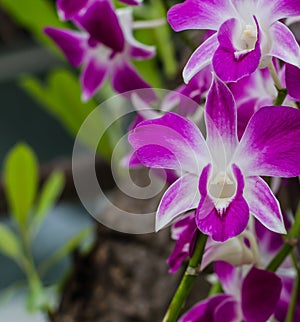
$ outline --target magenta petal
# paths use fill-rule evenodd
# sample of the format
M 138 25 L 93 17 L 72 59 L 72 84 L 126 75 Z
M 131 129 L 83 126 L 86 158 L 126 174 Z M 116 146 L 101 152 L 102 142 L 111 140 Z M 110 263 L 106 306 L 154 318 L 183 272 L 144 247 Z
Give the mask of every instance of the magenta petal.
M 244 317 L 247 322 L 263 322 L 267 321 L 269 317 L 273 314 L 276 308 L 279 298 L 282 286 L 280 278 L 274 273 L 263 270 L 257 269 L 254 266 L 244 279 L 242 286 L 242 309 Z
M 45 34 L 49 36 L 57 45 L 63 52 L 69 61 L 74 67 L 78 67 L 82 62 L 85 54 L 87 41 L 87 35 L 80 32 L 73 31 L 53 28 L 51 27 L 46 27 L 44 30 Z
M 217 30 L 220 25 L 226 20 L 232 16 L 232 8 L 229 1 L 219 0 L 208 1 L 206 0 L 187 0 L 183 3 L 179 4 L 173 6 L 168 12 L 168 20 L 170 24 L 175 31 L 179 31 L 189 29 L 206 29 Z
M 119 23 L 118 18 L 109 0 L 101 0 L 97 1 L 94 1 L 88 8 L 84 15 L 78 16 L 76 20 L 91 36 L 92 38 L 105 45 L 113 49 L 114 51 L 119 52 L 123 51 L 125 43 L 123 32 Z
M 280 206 L 278 201 L 265 181 L 259 177 L 249 177 L 246 179 L 245 192 L 245 197 L 249 206 L 250 211 L 264 226 L 273 231 L 278 233 L 285 234 L 286 232 Z
M 204 168 L 201 175 L 199 183 L 199 188 L 201 196 L 201 200 L 196 212 L 196 222 L 200 231 L 210 236 L 216 241 L 222 242 L 238 235 L 244 231 L 248 223 L 249 217 L 249 208 L 243 196 L 244 181 L 243 176 L 238 168 L 233 165 L 233 172 L 236 179 L 237 185 L 235 196 L 229 201 L 227 201 L 227 207 L 220 209 L 216 208 L 215 203 L 223 203 L 224 201 L 216 199 L 214 201 L 208 193 L 207 189 L 210 167 L 210 165 Z
M 298 109 L 282 106 L 270 106 L 259 109 L 250 120 L 238 147 L 233 162 L 237 163 L 245 176 L 267 176 L 290 177 L 298 176 L 300 173 L 300 116 L 300 112 Z
M 293 34 L 283 23 L 279 22 L 275 22 L 270 28 L 270 32 L 273 39 L 272 48 L 269 55 L 280 59 L 290 64 L 297 66 L 299 62 L 298 63 L 299 51 L 299 46 Z
M 209 147 L 213 147 L 220 140 L 227 154 L 229 160 L 238 143 L 237 134 L 237 113 L 234 99 L 232 94 L 228 88 L 218 77 L 214 77 L 212 84 L 207 96 L 205 115 L 205 119 L 207 131 L 207 143 Z M 219 146 L 215 148 L 219 150 Z
M 217 306 L 215 311 L 214 314 L 214 322 L 235 322 L 240 321 L 242 320 L 242 316 L 239 302 L 234 298 L 229 298 L 224 301 Z
M 137 89 L 150 88 L 149 84 L 144 81 L 130 63 L 125 61 L 121 61 L 114 65 L 112 69 L 112 73 L 111 78 L 112 86 L 115 91 L 119 93 L 124 93 L 130 91 L 132 91 Z M 150 93 L 150 90 L 147 91 Z M 154 92 L 153 95 L 154 97 Z
M 66 20 L 71 18 L 75 15 L 77 14 L 88 4 L 89 0 L 57 0 L 57 7 L 59 15 L 62 20 Z
M 294 98 L 298 100 L 300 100 L 300 70 L 298 67 L 288 64 L 286 64 L 286 73 L 285 71 L 286 85 L 288 90 L 288 94 Z
M 219 46 L 215 52 L 213 59 L 213 68 L 216 73 L 223 81 L 227 82 L 236 81 L 254 72 L 257 68 L 259 64 L 261 56 L 260 45 L 259 38 L 256 42 L 254 49 L 236 57 L 237 49 L 235 49 L 233 39 L 236 28 L 240 28 L 239 21 L 233 18 L 223 23 L 219 30 L 218 34 Z
M 180 318 L 178 322 L 206 322 L 215 321 L 214 318 L 214 314 L 218 306 L 224 302 L 229 299 L 233 299 L 232 295 L 220 294 L 215 296 L 214 296 L 204 301 L 202 301 L 198 303 L 194 306 L 185 314 Z
M 86 65 L 84 70 L 81 75 L 82 95 L 83 102 L 89 99 L 94 95 L 101 85 L 105 79 L 108 69 L 108 68 L 107 64 L 98 62 L 97 60 L 93 59 L 91 59 Z
M 142 163 L 150 167 L 154 167 L 171 169 L 184 170 L 198 175 L 202 168 L 208 161 L 210 157 L 205 141 L 200 131 L 194 123 L 174 113 L 166 113 L 163 117 L 153 120 L 149 120 L 139 123 L 133 131 L 129 135 L 129 141 L 134 149 L 138 150 L 138 156 Z
M 144 1 L 142 0 L 120 0 L 120 2 L 122 2 L 128 5 L 132 5 L 135 6 L 139 5 Z
M 265 0 L 264 2 L 266 7 L 269 11 L 271 7 L 272 9 L 272 22 L 284 18 L 300 15 L 300 2 L 296 0 Z
M 156 231 L 157 231 L 164 227 L 181 214 L 192 209 L 196 208 L 199 202 L 200 196 L 197 187 L 198 181 L 198 177 L 192 174 L 185 174 L 171 185 L 165 193 L 162 198 L 157 210 L 156 219 Z
M 191 244 L 195 244 L 193 242 L 197 234 L 197 227 L 195 221 L 195 214 L 196 213 L 192 212 L 187 214 L 179 220 L 174 223 L 172 227 L 172 238 L 176 240 L 175 246 L 172 252 L 167 261 L 170 268 L 168 272 L 173 273 L 177 271 L 184 260 L 190 256 L 190 254 Z
M 202 69 L 206 66 L 210 64 L 214 53 L 218 46 L 217 35 L 218 34 L 214 34 L 210 37 L 200 45 L 192 55 L 188 61 L 183 71 L 183 74 L 184 82 L 187 83 Z
M 241 271 L 237 268 L 227 262 L 223 261 L 216 261 L 214 264 L 214 270 L 216 274 L 222 285 L 222 287 L 225 293 L 231 294 L 238 293 L 240 289 L 240 286 L 242 279 Z

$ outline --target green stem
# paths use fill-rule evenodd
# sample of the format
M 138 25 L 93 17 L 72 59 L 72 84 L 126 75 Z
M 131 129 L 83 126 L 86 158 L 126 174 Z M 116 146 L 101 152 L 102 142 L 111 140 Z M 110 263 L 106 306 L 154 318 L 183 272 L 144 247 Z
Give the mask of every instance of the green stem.
M 211 297 L 217 294 L 222 293 L 222 286 L 220 281 L 219 280 L 215 282 L 211 287 L 209 292 L 208 297 Z
M 290 254 L 294 247 L 297 243 L 297 239 L 300 233 L 300 204 L 299 202 L 298 208 L 296 212 L 295 219 L 295 221 L 287 236 L 287 238 L 285 244 L 283 245 L 275 256 L 268 265 L 266 269 L 270 271 L 275 272 L 280 266 L 289 254 Z
M 278 92 L 276 99 L 275 98 L 274 105 L 277 106 L 282 105 L 288 93 L 286 88 L 284 88 L 277 74 L 276 70 L 272 61 L 271 62 L 268 66 L 269 71 L 272 77 L 276 88 Z
M 201 233 L 199 233 L 194 252 L 190 260 L 187 268 L 184 274 L 175 294 L 163 319 L 163 322 L 172 322 L 176 321 L 180 312 L 183 307 L 185 302 L 200 271 L 200 266 L 202 259 L 207 238 L 207 236 Z
M 298 296 L 300 287 L 300 272 L 296 257 L 293 251 L 291 254 L 292 261 L 296 271 L 296 279 L 295 277 L 293 288 L 289 306 L 285 322 L 293 322 L 294 320 L 294 316 L 297 303 Z

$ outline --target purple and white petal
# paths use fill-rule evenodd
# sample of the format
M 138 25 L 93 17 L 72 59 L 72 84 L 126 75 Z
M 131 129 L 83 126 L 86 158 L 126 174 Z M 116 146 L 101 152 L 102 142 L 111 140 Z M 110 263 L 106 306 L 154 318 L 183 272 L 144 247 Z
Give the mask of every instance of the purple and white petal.
M 215 311 L 214 314 L 214 322 L 224 322 L 226 316 L 226 322 L 235 322 L 242 321 L 242 317 L 243 318 L 239 302 L 238 303 L 236 299 L 232 298 L 231 298 L 224 301 L 217 306 Z
M 87 5 L 90 0 L 57 0 L 57 7 L 59 16 L 62 20 L 66 20 L 71 18 L 76 15 Z
M 187 171 L 199 175 L 203 166 L 209 162 L 210 158 L 206 143 L 200 131 L 194 123 L 174 113 L 166 113 L 163 117 L 153 120 L 149 120 L 139 123 L 135 129 L 129 135 L 129 141 L 133 147 L 138 151 L 139 158 L 144 165 L 151 167 L 174 169 Z
M 235 47 L 236 34 L 242 34 L 242 27 L 240 23 L 237 19 L 232 18 L 222 24 L 218 32 L 219 46 L 215 52 L 212 61 L 214 70 L 221 79 L 226 82 L 238 81 L 240 79 L 253 73 L 259 66 L 261 55 L 259 34 L 259 30 L 257 30 L 257 39 L 253 48 L 248 49 Z
M 218 45 L 217 34 L 213 34 L 213 35 L 203 42 L 196 50 L 189 59 L 183 71 L 183 78 L 185 83 L 188 83 L 192 78 L 194 76 L 202 69 L 211 63 L 212 59 L 214 53 L 218 47 Z
M 283 23 L 279 22 L 275 22 L 270 28 L 270 32 L 273 39 L 272 48 L 269 55 L 280 59 L 287 63 L 298 66 L 300 61 L 299 52 L 299 46 L 293 34 Z
M 265 10 L 267 7 L 269 11 L 271 7 L 272 8 L 271 12 L 271 17 L 272 21 L 271 22 L 285 18 L 300 15 L 300 2 L 296 0 L 265 0 L 264 2 L 265 6 Z
M 45 34 L 49 36 L 63 52 L 71 64 L 75 67 L 77 67 L 81 65 L 84 59 L 87 47 L 88 35 L 84 33 L 75 31 L 60 29 L 55 28 L 51 27 L 46 27 L 44 30 Z
M 194 241 L 196 237 L 197 233 L 197 227 L 195 221 L 195 213 L 194 211 L 185 215 L 177 221 L 172 225 L 172 239 L 176 239 L 176 243 L 172 252 L 167 261 L 169 268 L 169 273 L 175 273 L 180 267 L 183 261 L 190 256 L 191 252 L 191 248 L 194 249 Z
M 85 67 L 81 75 L 80 80 L 82 88 L 82 100 L 85 101 L 89 100 L 97 91 L 104 81 L 106 77 L 108 70 L 108 68 L 107 63 L 102 63 L 98 61 L 95 59 L 90 59 L 90 60 Z
M 286 231 L 279 203 L 278 201 L 267 184 L 262 178 L 258 177 L 248 177 L 245 181 L 245 190 L 244 195 L 247 202 L 249 206 L 250 212 L 255 217 L 266 227 L 272 231 L 277 233 L 286 234 Z
M 226 20 L 232 17 L 233 12 L 233 8 L 231 6 L 230 1 L 218 0 L 211 1 L 201 0 L 187 0 L 183 3 L 179 4 L 173 6 L 168 12 L 168 20 L 172 28 L 176 31 L 180 31 L 190 29 L 206 29 L 217 30 L 222 23 Z
M 240 299 L 240 289 L 242 282 L 242 270 L 239 268 L 235 267 L 229 263 L 224 261 L 216 261 L 214 264 L 214 270 L 216 274 L 222 285 L 222 287 L 225 293 L 232 295 L 237 299 Z
M 298 67 L 288 64 L 286 64 L 285 77 L 286 82 L 286 86 L 288 90 L 288 94 L 292 97 L 298 100 L 300 100 L 300 70 Z
M 146 82 L 140 76 L 134 68 L 129 62 L 124 59 L 113 64 L 111 71 L 111 80 L 113 89 L 117 92 L 121 94 L 139 89 L 147 88 L 149 89 L 150 85 Z M 146 92 L 153 98 L 155 95 L 150 89 Z
M 238 143 L 237 132 L 237 113 L 234 99 L 232 94 L 228 88 L 219 78 L 215 76 L 207 96 L 205 115 L 205 120 L 207 131 L 207 143 L 210 149 L 210 151 L 219 150 L 219 142 L 221 141 L 222 146 L 221 150 L 225 150 L 227 155 L 227 159 L 230 159 Z
M 165 193 L 162 198 L 157 210 L 156 219 L 156 224 L 155 228 L 157 232 L 158 231 L 167 225 L 177 217 L 181 214 L 185 212 L 196 208 L 199 203 L 200 196 L 199 192 L 197 188 L 198 182 L 198 177 L 193 174 L 185 174 L 172 184 Z
M 213 196 L 213 193 L 208 191 L 213 189 L 208 182 L 210 174 L 210 164 L 203 169 L 199 182 L 199 188 L 201 196 L 201 200 L 196 212 L 196 222 L 199 230 L 213 238 L 213 240 L 223 242 L 230 238 L 237 236 L 244 231 L 247 226 L 249 218 L 249 208 L 243 196 L 244 181 L 243 176 L 238 168 L 234 164 L 232 168 L 236 183 L 236 191 L 228 199 L 227 192 L 227 187 L 222 187 L 219 195 Z
M 152 58 L 155 54 L 155 47 L 153 46 L 148 46 L 141 43 L 134 38 L 132 31 L 133 27 L 133 23 L 132 10 L 131 8 L 121 8 L 123 9 L 118 9 L 117 13 L 119 20 L 121 26 L 127 43 L 128 43 L 128 48 L 125 50 L 127 50 L 129 55 L 132 59 L 139 60 L 147 59 Z
M 206 300 L 200 302 L 195 305 L 177 321 L 180 322 L 193 322 L 191 321 L 203 322 L 214 321 L 214 314 L 216 310 L 217 307 L 224 302 L 230 299 L 233 299 L 232 296 L 224 294 L 220 294 L 212 297 Z
M 242 308 L 244 319 L 248 322 L 265 322 L 274 312 L 279 299 L 282 286 L 281 279 L 274 273 L 259 269 L 253 267 L 247 275 L 244 280 L 242 286 Z
M 236 154 L 233 158 L 233 162 L 237 164 L 241 169 L 244 176 L 266 176 L 289 177 L 299 176 L 300 172 L 300 115 L 300 111 L 294 108 L 283 106 L 270 106 L 259 109 L 250 120 L 243 136 L 237 148 Z
M 77 17 L 75 21 L 90 34 L 92 38 L 116 51 L 114 52 L 119 52 L 123 51 L 125 45 L 125 41 L 123 33 L 117 16 L 112 5 L 110 0 L 102 0 L 98 1 L 95 1 L 89 6 L 84 14 Z

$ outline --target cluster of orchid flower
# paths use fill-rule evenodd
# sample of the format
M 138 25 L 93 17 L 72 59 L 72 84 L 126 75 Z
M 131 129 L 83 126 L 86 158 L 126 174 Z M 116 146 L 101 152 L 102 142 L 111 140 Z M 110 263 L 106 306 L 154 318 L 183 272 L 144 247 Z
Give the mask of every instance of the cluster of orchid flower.
M 177 89 L 178 93 L 190 97 L 199 105 L 204 101 L 205 138 L 193 120 L 199 117 L 196 110 L 181 106 L 176 113 L 164 110 L 163 117 L 156 113 L 141 113 L 130 130 L 129 141 L 133 149 L 128 163 L 133 166 L 140 164 L 152 168 L 166 169 L 170 174 L 170 186 L 164 194 L 158 207 L 156 219 L 156 231 L 172 223 L 172 236 L 177 242 L 168 262 L 171 273 L 177 271 L 185 259 L 190 258 L 186 273 L 166 315 L 164 321 L 176 321 L 187 293 L 187 280 L 212 263 L 222 291 L 197 304 L 180 318 L 180 322 L 197 321 L 235 321 L 262 322 L 271 319 L 283 321 L 290 315 L 290 321 L 300 321 L 300 301 L 295 293 L 298 268 L 297 259 L 292 247 L 291 257 L 283 256 L 274 270 L 268 265 L 285 244 L 282 234 L 287 234 L 287 228 L 294 225 L 294 217 L 288 212 L 283 213 L 276 197 L 277 189 L 273 187 L 273 191 L 262 177 L 273 177 L 272 182 L 280 182 L 278 178 L 292 178 L 300 175 L 300 112 L 297 107 L 300 99 L 300 52 L 298 43 L 287 24 L 300 20 L 300 2 L 296 0 L 187 0 L 171 7 L 168 13 L 168 22 L 175 31 L 198 29 L 206 31 L 203 41 L 189 59 L 183 71 L 184 84 Z M 115 10 L 110 0 L 61 1 L 57 2 L 61 19 L 70 19 L 81 31 L 61 30 L 49 27 L 44 31 L 57 43 L 73 66 L 85 66 L 81 75 L 82 95 L 84 100 L 92 98 L 107 76 L 111 78 L 112 87 L 118 94 L 150 86 L 139 76 L 130 63 L 129 59 L 148 59 L 155 54 L 154 48 L 140 43 L 133 37 L 134 24 L 131 7 Z M 149 104 L 137 95 L 132 95 L 132 101 L 138 111 Z M 142 1 L 122 1 L 129 5 L 138 5 Z

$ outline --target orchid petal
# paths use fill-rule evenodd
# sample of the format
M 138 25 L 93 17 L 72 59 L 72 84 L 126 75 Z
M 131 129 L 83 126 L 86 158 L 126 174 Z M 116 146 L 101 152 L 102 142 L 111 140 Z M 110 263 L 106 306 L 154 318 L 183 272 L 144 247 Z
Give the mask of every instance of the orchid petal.
M 245 198 L 249 206 L 250 212 L 266 227 L 272 231 L 283 234 L 286 234 L 286 231 L 279 203 L 278 201 L 265 181 L 259 177 L 249 177 L 246 179 L 245 190 Z
M 229 299 L 233 299 L 233 297 L 229 295 L 224 294 L 220 294 L 212 297 L 206 300 L 200 302 L 195 305 L 186 313 L 180 318 L 178 322 L 189 322 L 193 321 L 202 322 L 214 321 L 214 313 L 217 307 L 224 302 Z
M 196 208 L 199 202 L 200 196 L 197 187 L 198 181 L 198 177 L 192 174 L 186 174 L 181 177 L 170 186 L 163 196 L 157 210 L 156 219 L 156 231 L 160 230 L 168 224 L 173 220 L 179 215 L 189 210 Z
M 78 67 L 82 64 L 85 54 L 87 43 L 87 38 L 88 38 L 86 34 L 80 32 L 61 29 L 54 28 L 50 27 L 46 27 L 44 30 L 45 34 L 49 36 L 63 52 L 69 61 L 74 67 Z
M 196 222 L 199 230 L 213 238 L 213 240 L 223 242 L 230 238 L 237 236 L 244 231 L 248 223 L 249 217 L 249 208 L 243 196 L 244 181 L 243 176 L 238 168 L 233 165 L 233 172 L 236 179 L 236 192 L 231 200 L 223 200 L 223 198 L 212 198 L 208 193 L 208 183 L 210 164 L 203 169 L 199 182 L 199 188 L 201 196 L 201 200 L 196 212 Z M 216 203 L 221 205 L 220 207 L 216 208 Z
M 120 0 L 120 2 L 122 2 L 128 5 L 132 5 L 135 6 L 139 5 L 144 1 L 142 0 Z
M 149 84 L 144 81 L 130 63 L 124 60 L 115 63 L 112 68 L 112 73 L 111 78 L 112 86 L 115 91 L 119 93 L 123 93 L 131 91 L 138 89 L 149 88 Z M 150 89 L 147 93 L 151 96 L 150 91 L 154 97 L 154 94 Z
M 227 162 L 231 157 L 238 143 L 237 134 L 237 113 L 234 99 L 232 94 L 228 88 L 219 78 L 215 76 L 207 96 L 205 115 L 205 120 L 207 131 L 207 143 L 211 152 L 214 151 L 216 155 L 220 149 L 219 144 L 223 144 L 221 150 L 226 151 L 227 157 Z
M 135 129 L 129 135 L 129 142 L 137 151 L 139 158 L 144 165 L 151 167 L 174 169 L 181 169 L 198 175 L 202 168 L 207 163 L 210 158 L 206 143 L 200 131 L 194 123 L 174 113 L 166 113 L 163 117 L 153 120 L 149 120 L 139 123 Z
M 75 15 L 77 14 L 88 4 L 89 0 L 57 0 L 57 7 L 59 16 L 62 20 L 66 20 L 71 18 Z
M 211 63 L 212 58 L 214 53 L 218 46 L 217 34 L 214 34 L 210 37 L 199 46 L 189 59 L 183 71 L 183 76 L 185 84 L 186 83 L 188 83 L 191 79 L 194 76 L 202 69 Z
M 206 29 L 217 30 L 222 23 L 223 22 L 231 17 L 233 9 L 232 8 L 229 1 L 217 0 L 210 1 L 200 0 L 187 0 L 183 3 L 179 4 L 173 6 L 168 12 L 168 20 L 170 24 L 175 31 L 180 31 L 190 29 Z
M 273 43 L 271 51 L 268 55 L 273 56 L 282 60 L 287 63 L 298 66 L 299 62 L 299 46 L 293 34 L 283 23 L 279 22 L 275 22 L 269 29 L 273 39 Z
M 214 264 L 214 270 L 216 274 L 222 285 L 222 287 L 225 293 L 233 295 L 239 295 L 240 291 L 240 287 L 242 282 L 242 271 L 238 268 L 227 262 L 223 261 L 216 261 Z
M 237 163 L 245 176 L 267 176 L 290 177 L 298 176 L 300 173 L 300 116 L 300 111 L 294 108 L 283 106 L 271 106 L 267 107 L 263 107 L 256 112 L 250 120 L 238 147 L 235 155 L 233 158 L 233 162 Z
M 300 15 L 300 2 L 297 0 L 266 0 L 264 1 L 266 8 L 271 9 L 268 8 L 272 8 L 272 20 L 271 22 L 285 18 L 289 17 L 294 16 Z
M 104 63 L 100 62 L 95 59 L 91 59 L 86 65 L 84 70 L 81 75 L 81 79 L 80 79 L 82 87 L 82 97 L 83 101 L 86 101 L 92 97 L 96 92 L 104 81 L 108 71 L 108 67 L 106 63 Z
M 298 67 L 288 64 L 286 64 L 286 75 L 285 73 L 286 81 L 286 85 L 288 90 L 288 94 L 294 98 L 298 100 L 300 100 L 300 70 Z
M 247 275 L 244 280 L 242 286 L 242 308 L 244 319 L 248 322 L 265 322 L 274 312 L 279 299 L 282 286 L 280 278 L 274 273 L 263 270 L 258 269 L 254 266 Z
M 129 53 L 130 57 L 137 60 L 142 59 L 148 59 L 154 56 L 155 54 L 155 47 L 153 46 L 148 46 L 141 43 L 135 39 L 132 33 L 133 20 L 132 13 L 132 9 L 130 8 L 123 8 L 118 10 L 117 14 L 118 14 L 119 21 L 123 31 L 126 40 L 129 45 L 128 48 Z
M 226 322 L 234 322 L 241 321 L 242 319 L 242 315 L 239 303 L 237 300 L 233 298 L 229 298 L 218 305 L 214 313 L 214 322 L 223 322 L 225 321 L 224 317 L 226 317 Z
M 232 18 L 223 23 L 220 28 L 218 32 L 219 47 L 215 51 L 212 61 L 214 70 L 221 79 L 226 82 L 236 81 L 254 72 L 258 68 L 260 61 L 261 55 L 260 44 L 260 40 L 257 36 L 257 40 L 253 49 L 246 50 L 245 52 L 239 51 L 234 47 L 234 37 L 236 33 L 236 29 L 241 29 L 240 22 L 236 19 Z M 256 32 L 259 34 L 259 31 Z
M 103 0 L 99 1 L 95 1 L 89 6 L 84 14 L 80 16 L 76 17 L 76 22 L 86 30 L 90 34 L 92 38 L 105 45 L 117 52 L 123 51 L 125 43 L 123 32 L 119 23 L 118 18 L 109 0 Z

